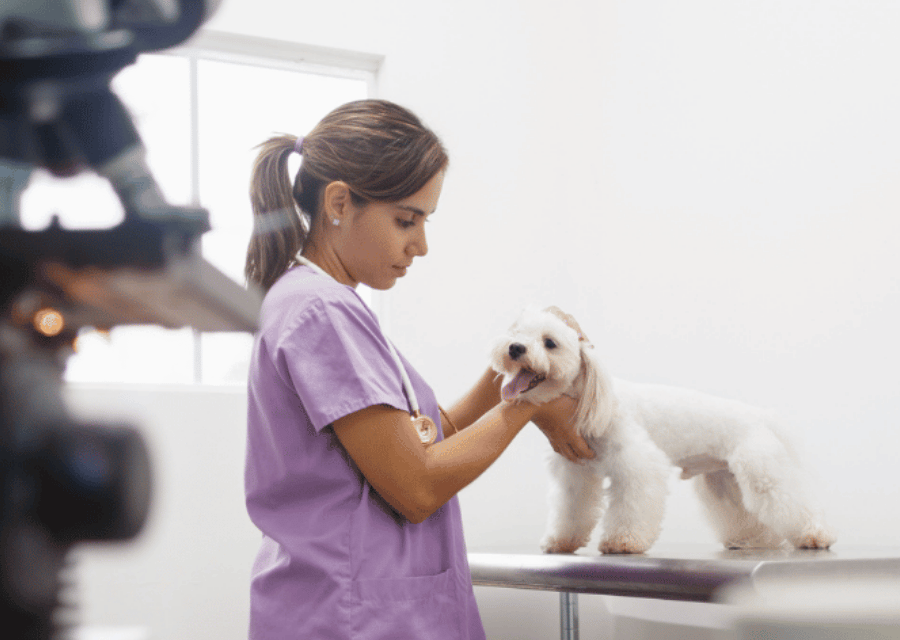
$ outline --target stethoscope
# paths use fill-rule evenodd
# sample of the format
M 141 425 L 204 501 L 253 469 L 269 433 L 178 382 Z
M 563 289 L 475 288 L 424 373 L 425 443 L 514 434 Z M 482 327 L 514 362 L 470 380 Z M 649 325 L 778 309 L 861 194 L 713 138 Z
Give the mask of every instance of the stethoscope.
M 420 413 L 417 397 L 405 368 L 392 342 L 385 337 L 390 353 L 400 372 L 403 389 L 410 406 L 410 418 L 419 438 L 423 444 L 430 444 L 435 441 L 437 434 L 437 428 L 433 420 L 429 417 Z M 294 257 L 297 262 L 309 267 L 324 276 L 333 279 L 333 277 L 320 267 L 298 252 Z

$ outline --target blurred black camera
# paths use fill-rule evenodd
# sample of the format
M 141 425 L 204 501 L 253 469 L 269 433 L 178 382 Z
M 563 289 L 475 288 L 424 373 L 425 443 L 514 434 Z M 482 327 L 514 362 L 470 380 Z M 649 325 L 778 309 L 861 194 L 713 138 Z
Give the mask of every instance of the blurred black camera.
M 199 255 L 198 239 L 210 227 L 206 210 L 168 205 L 146 164 L 144 147 L 127 110 L 110 88 L 111 79 L 141 53 L 169 48 L 187 40 L 215 10 L 220 0 L 0 0 L 0 363 L 0 627 L 5 638 L 48 638 L 56 636 L 61 578 L 69 549 L 80 541 L 130 539 L 142 529 L 150 504 L 151 470 L 147 449 L 136 427 L 125 425 L 82 424 L 69 415 L 62 398 L 62 373 L 75 336 L 82 327 L 110 328 L 122 324 L 149 324 L 205 330 L 253 331 L 262 295 L 233 282 Z M 64 230 L 57 222 L 40 231 L 26 231 L 19 223 L 18 203 L 32 171 L 39 166 L 63 177 L 90 170 L 108 179 L 126 212 L 122 223 L 110 229 Z

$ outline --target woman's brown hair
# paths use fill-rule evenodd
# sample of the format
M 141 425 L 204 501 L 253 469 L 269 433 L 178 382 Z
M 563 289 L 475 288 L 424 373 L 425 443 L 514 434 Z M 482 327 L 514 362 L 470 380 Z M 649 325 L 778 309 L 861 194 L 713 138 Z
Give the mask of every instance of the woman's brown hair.
M 262 143 L 252 171 L 250 194 L 255 226 L 246 257 L 245 274 L 247 281 L 261 286 L 266 292 L 293 263 L 295 254 L 303 248 L 316 220 L 324 187 L 335 180 L 348 184 L 354 202 L 361 204 L 373 201 L 394 202 L 415 194 L 448 163 L 448 156 L 439 139 L 410 111 L 391 102 L 382 100 L 360 100 L 343 105 L 325 116 L 308 135 L 302 138 L 300 168 L 292 184 L 288 172 L 288 160 L 298 140 L 296 135 L 278 135 Z

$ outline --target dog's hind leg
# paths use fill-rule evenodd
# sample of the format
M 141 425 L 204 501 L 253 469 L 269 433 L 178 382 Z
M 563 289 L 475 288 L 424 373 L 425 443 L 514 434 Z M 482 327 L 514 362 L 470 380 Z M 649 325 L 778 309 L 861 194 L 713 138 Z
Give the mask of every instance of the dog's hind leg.
M 734 549 L 747 548 L 774 548 L 781 544 L 783 538 L 761 523 L 758 518 L 748 511 L 744 505 L 740 489 L 734 475 L 728 470 L 698 475 L 694 480 L 694 488 L 704 507 L 708 518 L 719 539 L 726 548 Z
M 549 513 L 545 534 L 540 544 L 543 553 L 573 553 L 578 549 L 586 545 L 602 511 L 603 486 L 604 476 L 598 464 L 590 462 L 578 464 L 569 461 L 557 454 L 552 454 L 549 465 L 550 475 Z
M 812 502 L 805 479 L 794 457 L 774 435 L 766 433 L 756 435 L 737 448 L 728 459 L 728 465 L 740 490 L 743 506 L 763 524 L 796 547 L 803 548 L 828 548 L 834 541 L 834 537 L 825 524 L 821 511 Z
M 636 424 L 628 427 L 621 449 L 617 453 L 611 454 L 610 471 L 609 505 L 604 518 L 604 535 L 599 546 L 600 552 L 610 554 L 643 553 L 653 545 L 660 534 L 671 473 L 671 465 L 668 459 Z

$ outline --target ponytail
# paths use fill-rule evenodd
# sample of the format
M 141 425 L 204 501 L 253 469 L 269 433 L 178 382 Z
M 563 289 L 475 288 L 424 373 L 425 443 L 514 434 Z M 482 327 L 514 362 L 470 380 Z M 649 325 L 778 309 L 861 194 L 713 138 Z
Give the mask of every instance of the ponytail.
M 260 151 L 253 165 L 250 189 L 250 195 L 254 224 L 245 264 L 245 275 L 248 282 L 257 284 L 266 292 L 294 261 L 295 254 L 302 249 L 308 235 L 314 210 L 303 212 L 295 199 L 288 171 L 288 159 L 293 151 L 297 138 L 289 135 L 279 135 L 259 145 Z

